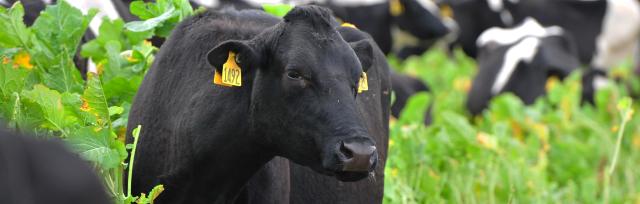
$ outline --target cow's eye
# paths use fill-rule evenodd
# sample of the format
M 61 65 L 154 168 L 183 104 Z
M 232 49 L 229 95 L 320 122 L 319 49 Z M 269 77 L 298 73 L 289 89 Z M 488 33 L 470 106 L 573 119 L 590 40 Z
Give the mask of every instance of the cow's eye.
M 287 77 L 288 77 L 292 79 L 298 80 L 302 80 L 303 78 L 303 77 L 299 72 L 292 70 L 290 70 L 286 72 Z

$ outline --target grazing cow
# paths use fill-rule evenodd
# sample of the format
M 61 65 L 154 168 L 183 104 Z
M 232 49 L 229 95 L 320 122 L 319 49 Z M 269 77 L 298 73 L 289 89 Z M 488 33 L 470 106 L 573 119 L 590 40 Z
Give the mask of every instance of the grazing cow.
M 368 40 L 347 43 L 333 27 L 334 22 L 328 10 L 315 6 L 302 6 L 293 8 L 282 20 L 260 11 L 250 10 L 237 11 L 232 9 L 205 12 L 186 19 L 176 27 L 159 52 L 154 63 L 143 81 L 132 106 L 128 127 L 144 126 L 139 140 L 132 191 L 136 193 L 147 191 L 157 184 L 164 184 L 166 189 L 158 198 L 158 203 L 222 203 L 233 202 L 244 185 L 257 170 L 275 156 L 281 156 L 342 181 L 357 181 L 367 177 L 375 169 L 379 169 L 377 143 L 369 136 L 380 133 L 370 131 L 367 115 L 360 115 L 362 110 L 356 105 L 359 98 L 368 96 L 358 92 L 358 83 L 372 62 L 373 48 Z M 375 93 L 381 89 L 369 89 Z
M 88 163 L 70 152 L 58 141 L 44 141 L 10 132 L 4 128 L 0 128 L 0 203 L 40 203 L 63 204 L 84 204 L 88 203 L 101 204 L 111 203 L 106 194 L 105 190 Z
M 393 72 L 391 72 L 391 80 L 392 88 L 394 92 L 395 96 L 395 100 L 391 107 L 391 115 L 399 119 L 401 113 L 404 108 L 410 97 L 420 92 L 429 92 L 430 90 L 428 86 L 423 82 L 419 79 L 409 76 Z M 431 107 L 425 111 L 423 124 L 427 125 L 431 124 Z
M 461 45 L 463 49 L 469 56 L 476 57 L 477 53 L 476 40 L 480 34 L 490 27 L 511 27 L 529 17 L 536 19 L 544 26 L 559 26 L 566 30 L 576 42 L 577 50 L 580 62 L 604 71 L 612 67 L 622 59 L 630 55 L 637 44 L 640 33 L 640 4 L 635 0 L 521 0 L 517 1 L 509 0 L 449 0 L 444 3 L 453 9 L 454 18 L 458 25 L 459 29 L 458 37 L 454 44 Z
M 489 29 L 480 36 L 477 43 L 479 48 L 478 63 L 478 73 L 473 81 L 467 103 L 467 108 L 472 114 L 476 115 L 486 108 L 492 97 L 504 92 L 511 92 L 518 96 L 527 104 L 533 103 L 535 99 L 545 93 L 545 85 L 548 77 L 553 76 L 564 77 L 580 66 L 576 49 L 571 36 L 558 26 L 544 27 L 533 19 L 529 18 L 520 25 L 512 29 L 494 28 Z

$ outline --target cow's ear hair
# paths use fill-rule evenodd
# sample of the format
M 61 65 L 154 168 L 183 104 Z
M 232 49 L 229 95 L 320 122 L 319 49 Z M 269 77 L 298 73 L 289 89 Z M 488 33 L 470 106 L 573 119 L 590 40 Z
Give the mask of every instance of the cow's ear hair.
M 562 78 L 567 76 L 575 69 L 579 68 L 580 64 L 577 53 L 573 47 L 571 43 L 559 43 L 558 40 L 564 41 L 568 39 L 561 39 L 563 38 L 553 37 L 557 39 L 544 39 L 541 43 L 539 51 L 539 55 L 546 68 L 549 75 L 556 75 Z
M 366 72 L 372 66 L 373 62 L 373 49 L 371 41 L 368 39 L 358 41 L 349 43 L 349 44 L 356 54 L 361 64 L 363 71 Z
M 207 54 L 207 59 L 210 65 L 214 66 L 220 72 L 223 64 L 227 61 L 229 53 L 232 52 L 236 53 L 236 62 L 242 67 L 252 66 L 253 64 L 258 62 L 258 56 L 255 51 L 250 41 L 229 40 L 221 43 L 216 47 L 210 50 Z

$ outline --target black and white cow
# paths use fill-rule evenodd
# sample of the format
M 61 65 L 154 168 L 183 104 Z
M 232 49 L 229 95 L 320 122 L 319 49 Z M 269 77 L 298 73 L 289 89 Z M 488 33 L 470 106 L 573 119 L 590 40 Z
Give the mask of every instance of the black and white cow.
M 476 40 L 481 33 L 492 27 L 511 27 L 521 22 L 528 17 L 534 18 L 544 26 L 560 26 L 576 41 L 577 50 L 580 62 L 605 72 L 626 57 L 632 54 L 634 46 L 638 45 L 638 38 L 640 34 L 640 4 L 635 0 L 445 0 L 443 4 L 452 8 L 455 20 L 459 28 L 458 38 L 453 45 L 460 45 L 469 56 L 476 57 L 477 53 Z
M 373 49 L 371 41 L 346 42 L 334 28 L 336 23 L 328 10 L 314 6 L 301 6 L 293 9 L 282 20 L 260 11 L 228 9 L 197 14 L 179 24 L 160 50 L 152 67 L 147 74 L 134 101 L 129 120 L 129 129 L 138 125 L 144 126 L 139 140 L 132 191 L 136 193 L 147 191 L 156 184 L 165 184 L 165 190 L 158 199 L 158 203 L 226 203 L 234 201 L 245 184 L 258 169 L 276 155 L 282 156 L 322 174 L 332 176 L 342 181 L 355 181 L 368 177 L 373 170 L 380 168 L 378 145 L 371 136 L 385 131 L 385 124 L 369 126 L 372 115 L 360 115 L 364 112 L 357 104 L 364 97 L 389 97 L 388 90 L 378 84 L 388 80 L 382 72 L 376 79 L 369 75 L 369 90 L 359 94 L 356 88 L 363 72 L 371 71 Z M 235 63 L 239 64 L 241 75 L 241 86 L 228 87 L 213 84 L 215 72 L 220 73 Z M 363 113 L 376 114 L 385 106 L 373 104 Z M 231 53 L 237 53 L 236 58 L 230 57 Z
M 106 204 L 111 203 L 107 196 L 106 191 L 88 163 L 77 156 L 68 151 L 60 141 L 50 141 L 38 140 L 29 136 L 19 135 L 0 127 L 0 203 L 14 204 L 23 203 L 81 204 L 91 203 L 100 204 Z
M 578 69 L 580 65 L 578 54 L 575 44 L 569 34 L 559 26 L 543 27 L 533 18 L 529 18 L 515 28 L 507 29 L 497 27 L 489 29 L 480 36 L 477 42 L 479 47 L 478 64 L 478 73 L 473 81 L 472 87 L 468 95 L 467 108 L 475 116 L 487 107 L 492 97 L 504 92 L 510 92 L 521 98 L 525 104 L 532 104 L 536 98 L 544 94 L 546 82 L 550 76 L 565 77 L 572 71 Z

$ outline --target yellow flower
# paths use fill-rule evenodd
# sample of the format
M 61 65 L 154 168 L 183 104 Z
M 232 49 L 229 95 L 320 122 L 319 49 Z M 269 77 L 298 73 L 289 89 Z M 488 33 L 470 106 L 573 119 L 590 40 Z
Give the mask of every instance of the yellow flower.
M 146 40 L 144 40 L 143 43 L 144 45 L 151 46 L 152 44 L 150 41 Z
M 10 63 L 10 59 L 8 57 L 4 56 L 3 55 L 2 64 L 5 65 Z
M 456 78 L 454 81 L 454 89 L 458 91 L 462 91 L 463 92 L 468 93 L 471 88 L 471 81 L 469 77 L 462 77 L 460 78 Z
M 559 78 L 556 76 L 552 76 L 548 78 L 546 83 L 545 85 L 545 89 L 547 92 L 553 89 L 554 88 L 555 88 L 559 81 Z
M 639 149 L 640 149 L 640 133 L 636 133 L 633 138 L 632 140 L 632 144 L 634 148 Z
M 400 171 L 396 168 L 392 168 L 391 171 L 391 176 L 393 177 L 397 177 L 397 176 L 399 172 Z
M 616 132 L 618 131 L 619 127 L 616 125 L 615 125 L 611 127 L 611 132 L 615 133 Z
M 30 62 L 30 56 L 28 53 L 24 52 L 19 52 L 14 58 L 14 64 L 20 67 L 26 68 L 26 69 L 30 70 L 34 67 L 33 66 Z
M 98 75 L 102 75 L 102 74 L 104 71 L 104 63 L 102 62 L 98 63 L 96 66 L 96 70 Z
M 439 179 L 440 177 L 436 172 L 431 169 L 429 169 L 428 173 L 430 177 L 434 178 L 435 179 Z
M 524 140 L 524 136 L 522 128 L 520 124 L 514 120 L 511 120 L 510 122 L 513 134 L 516 138 L 522 141 Z
M 88 103 L 85 99 L 82 99 L 82 104 L 80 108 L 81 111 L 83 111 L 87 112 L 91 110 L 91 109 Z
M 484 147 L 488 149 L 497 150 L 497 140 L 493 137 L 487 133 L 483 132 L 478 132 L 476 136 L 476 138 L 479 144 Z

